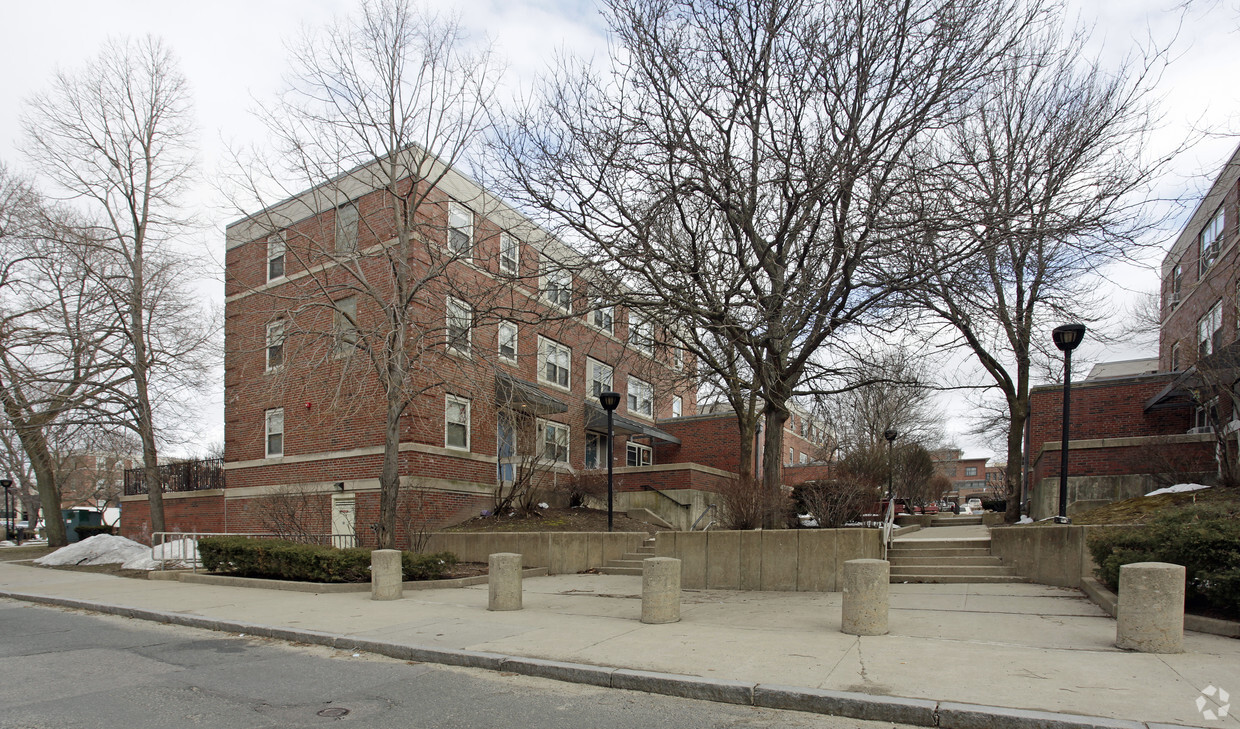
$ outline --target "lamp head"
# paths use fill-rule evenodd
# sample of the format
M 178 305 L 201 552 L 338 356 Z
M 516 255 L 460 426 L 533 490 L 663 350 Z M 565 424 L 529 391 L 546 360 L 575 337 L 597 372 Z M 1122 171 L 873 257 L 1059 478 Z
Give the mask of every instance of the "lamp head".
M 621 398 L 621 394 L 611 391 L 600 392 L 598 397 L 601 405 L 608 412 L 614 411 L 619 405 Z
M 0 479 L 0 487 L 6 490 L 12 487 L 13 481 L 9 479 Z
M 1073 323 L 1060 326 L 1055 328 L 1052 333 L 1052 338 L 1056 346 L 1060 351 L 1069 352 L 1073 350 L 1079 345 L 1083 338 L 1086 331 L 1085 325 L 1078 323 Z
M 894 441 L 897 438 L 898 434 L 896 430 L 891 428 L 889 428 L 884 431 L 883 435 L 886 440 L 890 443 Z

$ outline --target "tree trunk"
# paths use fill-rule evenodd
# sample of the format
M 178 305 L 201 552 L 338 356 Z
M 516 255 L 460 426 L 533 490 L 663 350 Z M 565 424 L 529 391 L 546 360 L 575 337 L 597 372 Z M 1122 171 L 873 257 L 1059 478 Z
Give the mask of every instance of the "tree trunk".
M 67 534 L 61 512 L 61 495 L 53 466 L 53 460 L 41 427 L 18 428 L 18 435 L 28 456 L 35 475 L 41 509 L 45 519 L 45 533 L 50 547 L 62 547 L 68 543 Z
M 1028 395 L 1009 400 L 1010 417 L 1008 426 L 1007 449 L 1007 464 L 1005 478 L 1007 505 L 1004 520 L 1009 523 L 1019 522 L 1024 474 L 1023 463 L 1024 431 L 1029 412 Z
M 782 471 L 783 427 L 788 418 L 788 412 L 783 409 L 775 409 L 769 406 L 765 410 L 765 427 L 762 471 L 763 477 L 761 486 L 764 498 L 763 527 L 767 529 L 779 528 L 784 526 L 782 510 L 778 507 L 782 502 Z
M 742 480 L 748 478 L 756 480 L 755 463 L 755 454 L 757 431 L 757 419 L 747 417 L 737 410 L 736 415 L 739 435 L 738 448 L 738 464 L 737 473 Z
M 396 549 L 396 533 L 397 511 L 400 484 L 399 453 L 399 423 L 402 409 L 396 399 L 400 394 L 392 391 L 388 397 L 384 443 L 384 458 L 380 478 L 380 497 L 379 520 L 376 536 L 379 549 Z

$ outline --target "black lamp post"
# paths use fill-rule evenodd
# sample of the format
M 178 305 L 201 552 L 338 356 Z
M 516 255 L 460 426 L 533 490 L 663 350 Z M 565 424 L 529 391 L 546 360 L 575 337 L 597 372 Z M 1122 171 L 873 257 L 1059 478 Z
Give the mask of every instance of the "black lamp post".
M 13 539 L 13 512 L 10 508 L 10 490 L 13 484 L 12 480 L 8 479 L 0 479 L 0 487 L 4 488 L 5 506 L 5 512 L 7 518 L 5 539 Z
M 618 407 L 621 398 L 621 394 L 611 391 L 606 391 L 599 394 L 599 402 L 607 414 L 607 477 L 608 499 L 608 532 L 613 531 L 613 442 L 614 438 L 613 419 L 614 410 Z
M 1052 338 L 1057 348 L 1065 353 L 1064 374 L 1061 459 L 1059 493 L 1059 512 L 1056 521 L 1062 523 L 1069 523 L 1066 513 L 1067 498 L 1068 458 L 1070 410 L 1071 353 L 1080 344 L 1086 331 L 1085 325 L 1078 323 L 1061 325 L 1053 330 Z
M 897 431 L 891 428 L 889 428 L 884 431 L 883 435 L 888 444 L 888 458 L 889 484 L 887 498 L 890 503 L 893 499 L 893 477 L 894 473 L 892 453 L 893 442 L 898 435 Z

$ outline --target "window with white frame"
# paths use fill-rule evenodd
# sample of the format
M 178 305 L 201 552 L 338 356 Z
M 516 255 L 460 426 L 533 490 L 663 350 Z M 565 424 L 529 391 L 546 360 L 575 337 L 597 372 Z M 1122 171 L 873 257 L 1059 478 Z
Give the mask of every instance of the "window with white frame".
M 356 253 L 358 246 L 358 225 L 359 221 L 358 210 L 355 204 L 351 202 L 337 207 L 336 214 L 334 251 L 338 253 Z
M 652 450 L 650 446 L 630 441 L 628 441 L 626 451 L 626 466 L 650 466 L 652 463 Z
M 333 305 L 333 331 L 335 343 L 335 355 L 342 356 L 349 354 L 359 345 L 359 334 L 357 324 L 357 300 L 355 296 L 335 301 Z
M 498 477 L 501 482 L 512 482 L 515 477 L 515 467 L 511 460 L 516 455 L 517 435 L 517 425 L 511 413 L 500 413 L 497 419 L 497 445 Z
M 592 288 L 590 296 L 590 312 L 588 316 L 589 323 L 594 327 L 610 334 L 614 334 L 614 308 L 608 303 L 599 290 Z
M 594 432 L 587 432 L 585 442 L 584 465 L 585 469 L 600 469 L 606 467 L 607 449 L 607 435 Z
M 654 339 L 653 324 L 649 319 L 637 312 L 629 312 L 629 334 L 628 338 L 629 344 L 642 353 L 649 354 L 653 353 Z
M 1198 322 L 1198 337 L 1199 355 L 1204 356 L 1217 351 L 1221 344 L 1221 335 L 1222 323 L 1221 319 L 1222 309 L 1222 303 L 1220 299 Z
M 677 369 L 683 369 L 684 365 L 684 351 L 678 346 L 672 345 L 673 366 Z
M 539 336 L 539 380 L 563 389 L 569 389 L 570 385 L 571 359 L 571 349 L 553 340 Z
M 472 247 L 473 235 L 473 212 L 466 207 L 456 202 L 451 202 L 449 206 L 449 220 L 448 247 L 454 253 L 462 255 L 468 255 Z
M 802 452 L 799 457 L 799 461 L 800 465 L 807 465 L 809 462 L 808 454 Z
M 614 370 L 611 366 L 593 359 L 587 359 L 587 365 L 589 370 L 590 384 L 590 394 L 596 398 L 603 392 L 611 391 L 613 388 L 613 380 Z
M 1172 273 L 1171 284 L 1170 306 L 1173 308 L 1180 303 L 1182 287 L 1183 271 L 1182 263 L 1177 263 L 1173 269 Z
M 501 359 L 510 362 L 515 363 L 517 359 L 518 349 L 518 326 L 515 322 L 501 321 L 498 326 L 498 352 Z
M 285 337 L 283 320 L 276 320 L 268 324 L 266 328 L 266 371 L 271 372 L 277 370 L 283 365 L 284 357 L 284 347 Z
M 1177 373 L 1180 369 L 1180 344 L 1177 342 L 1172 345 L 1170 355 L 1170 370 Z
M 284 408 L 276 408 L 265 411 L 265 453 L 268 458 L 283 456 L 284 416 Z
M 567 463 L 569 459 L 569 426 L 551 421 L 540 421 L 539 426 L 543 460 L 553 463 Z
M 1213 431 L 1215 422 L 1218 420 L 1218 408 L 1219 398 L 1215 397 L 1197 406 L 1194 415 L 1194 430 L 1198 432 L 1202 432 Z
M 572 287 L 572 274 L 569 270 L 555 268 L 547 271 L 543 278 L 543 298 L 550 303 L 566 311 L 571 311 Z
M 286 238 L 284 230 L 270 235 L 267 244 L 267 281 L 272 281 L 284 277 L 285 273 Z
M 682 417 L 683 413 L 683 401 L 681 396 L 673 396 L 671 410 L 672 408 L 672 417 Z
M 790 447 L 789 452 L 787 464 L 790 466 L 794 464 L 795 460 L 795 449 Z
M 1224 209 L 1220 206 L 1199 234 L 1199 277 L 1205 273 L 1217 258 L 1221 248 L 1224 228 Z
M 446 297 L 446 323 L 447 345 L 449 349 L 458 353 L 468 355 L 470 351 L 472 320 L 472 309 L 468 303 L 453 297 Z
M 514 275 L 518 274 L 519 268 L 519 243 L 517 238 L 507 233 L 501 233 L 500 238 L 500 249 L 499 270 L 503 273 Z
M 453 449 L 470 450 L 470 413 L 471 405 L 470 400 L 446 394 L 445 413 L 445 446 Z
M 627 396 L 629 413 L 653 418 L 653 388 L 651 384 L 630 375 L 628 379 L 628 389 Z

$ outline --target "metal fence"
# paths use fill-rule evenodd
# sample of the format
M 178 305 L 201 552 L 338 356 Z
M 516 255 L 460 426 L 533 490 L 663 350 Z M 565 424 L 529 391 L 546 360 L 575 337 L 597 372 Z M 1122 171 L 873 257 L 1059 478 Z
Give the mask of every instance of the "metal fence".
M 159 466 L 159 479 L 163 492 L 185 492 L 212 489 L 222 489 L 225 485 L 225 477 L 222 458 L 215 458 L 169 463 Z M 124 495 L 128 496 L 146 494 L 148 490 L 143 480 L 143 468 L 134 468 L 124 470 Z
M 169 565 L 187 567 L 197 571 L 202 562 L 196 547 L 200 539 L 210 537 L 243 537 L 255 539 L 283 539 L 311 544 L 328 545 L 339 548 L 358 547 L 358 537 L 354 534 L 310 534 L 293 537 L 271 533 L 233 533 L 189 531 L 191 532 L 154 532 L 152 535 L 151 558 L 160 564 L 160 570 L 167 569 Z

